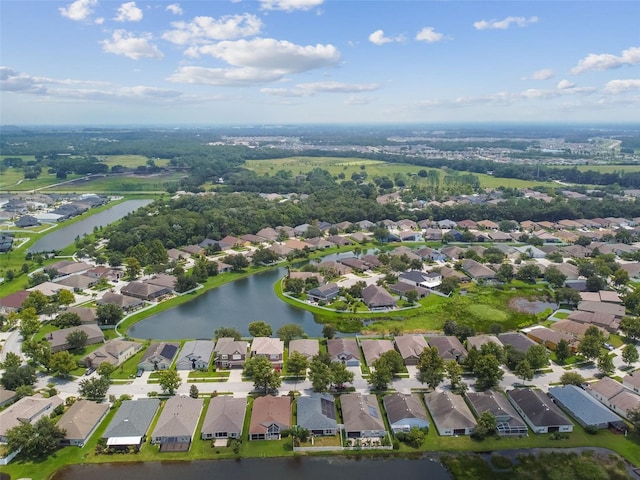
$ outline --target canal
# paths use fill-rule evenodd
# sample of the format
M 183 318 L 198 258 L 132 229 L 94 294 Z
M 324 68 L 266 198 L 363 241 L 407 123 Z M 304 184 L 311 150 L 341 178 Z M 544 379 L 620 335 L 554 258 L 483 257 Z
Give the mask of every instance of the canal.
M 56 230 L 44 236 L 28 249 L 28 253 L 44 252 L 48 252 L 61 249 L 73 243 L 77 237 L 92 233 L 95 227 L 105 226 L 120 219 L 139 208 L 153 202 L 149 199 L 139 199 L 137 200 L 128 200 L 69 225 Z

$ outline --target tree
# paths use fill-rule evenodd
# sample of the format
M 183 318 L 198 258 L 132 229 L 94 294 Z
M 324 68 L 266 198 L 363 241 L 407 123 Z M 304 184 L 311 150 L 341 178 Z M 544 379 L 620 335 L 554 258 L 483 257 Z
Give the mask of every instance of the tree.
M 336 333 L 336 329 L 334 325 L 330 323 L 328 323 L 323 325 L 322 334 L 324 338 L 328 339 L 332 339 L 334 338 Z
M 208 261 L 202 257 L 198 257 L 195 262 L 194 266 L 191 272 L 192 277 L 196 282 L 201 283 L 205 282 L 209 276 L 207 266 Z
M 597 292 L 604 289 L 606 284 L 604 280 L 599 276 L 594 274 L 588 277 L 586 281 L 586 287 L 587 291 L 593 292 Z
M 304 336 L 304 331 L 300 325 L 291 323 L 284 325 L 278 329 L 276 333 L 281 340 L 287 345 L 292 339 L 302 337 Z M 270 335 L 263 335 L 268 337 Z
M 101 400 L 106 397 L 111 382 L 108 377 L 100 376 L 92 378 L 86 378 L 80 381 L 78 390 L 80 394 L 90 400 Z
M 14 353 L 9 351 L 6 355 L 5 357 L 5 361 L 1 366 L 0 368 L 8 369 L 13 368 L 17 368 L 21 366 L 22 362 L 20 356 Z
M 560 378 L 560 383 L 563 385 L 573 385 L 580 386 L 584 384 L 586 380 L 580 374 L 576 372 L 569 371 L 564 373 Z
M 541 276 L 541 272 L 539 267 L 535 264 L 528 264 L 523 266 L 518 270 L 517 274 L 517 278 L 525 282 L 530 283 L 536 283 L 537 278 Z
M 287 369 L 288 373 L 296 377 L 299 377 L 306 373 L 306 371 L 309 366 L 309 362 L 307 358 L 298 351 L 295 351 L 289 355 L 287 365 Z
M 175 290 L 180 293 L 183 293 L 194 289 L 197 287 L 197 283 L 196 279 L 192 276 L 188 275 L 184 273 L 181 273 L 176 276 Z
M 327 392 L 332 379 L 330 367 L 319 358 L 314 357 L 310 365 L 309 376 L 312 386 L 313 391 L 322 393 Z
M 488 389 L 497 385 L 503 376 L 503 372 L 497 359 L 492 355 L 481 355 L 475 363 L 473 371 L 474 374 L 477 378 L 477 385 L 480 390 Z
M 513 267 L 509 262 L 501 264 L 496 273 L 496 279 L 503 283 L 509 283 L 513 279 L 514 271 Z
M 390 350 L 384 353 L 376 360 L 388 365 L 393 375 L 400 373 L 404 368 L 404 362 L 401 355 L 395 350 Z
M 635 408 L 628 411 L 627 416 L 628 420 L 633 424 L 637 432 L 640 431 L 640 405 Z
M 546 348 L 542 345 L 534 345 L 529 348 L 526 353 L 526 359 L 530 366 L 534 371 L 542 368 L 548 365 L 548 359 L 547 352 Z
M 563 286 L 567 278 L 568 277 L 564 274 L 557 268 L 553 266 L 549 266 L 545 271 L 544 278 L 551 286 L 555 288 L 559 288 Z
M 53 374 L 59 376 L 66 376 L 72 371 L 77 368 L 77 364 L 74 357 L 70 352 L 66 351 L 61 351 L 52 354 L 50 362 L 50 369 Z
M 627 284 L 630 280 L 629 273 L 621 268 L 620 268 L 613 272 L 612 276 L 612 280 L 615 286 L 622 286 Z
M 26 299 L 22 302 L 21 309 L 23 310 L 27 308 L 34 308 L 37 315 L 38 314 L 42 313 L 44 306 L 49 303 L 49 299 L 41 292 L 36 290 L 30 292 Z
M 374 370 L 371 371 L 368 381 L 372 388 L 376 390 L 384 390 L 391 381 L 393 376 L 390 366 L 384 362 L 379 362 L 379 359 L 373 362 Z
M 571 355 L 570 346 L 567 340 L 562 339 L 557 343 L 555 352 L 556 358 L 559 363 L 564 364 L 565 362 Z
M 497 421 L 495 415 L 489 411 L 485 411 L 478 417 L 478 421 L 476 426 L 474 429 L 472 436 L 477 439 L 482 440 L 488 435 L 494 435 L 497 429 Z
M 236 341 L 240 340 L 242 336 L 239 331 L 235 328 L 231 327 L 221 327 L 215 330 L 214 334 L 216 339 L 225 338 L 232 338 Z
M 140 274 L 142 268 L 140 263 L 138 259 L 134 257 L 128 257 L 125 262 L 126 272 L 129 279 L 132 280 L 137 279 Z
M 249 333 L 254 337 L 268 337 L 272 335 L 272 327 L 267 323 L 263 321 L 257 321 L 249 323 L 248 328 Z
M 72 291 L 66 289 L 63 289 L 59 290 L 56 296 L 57 298 L 57 302 L 61 305 L 69 305 L 74 303 L 75 301 L 75 297 Z
M 462 375 L 463 371 L 462 366 L 458 363 L 453 360 L 446 362 L 445 367 L 447 374 L 447 376 L 451 384 L 451 390 L 458 394 L 465 393 L 461 390 L 466 390 L 466 384 L 462 380 Z
M 57 449 L 61 440 L 65 437 L 66 431 L 58 427 L 52 419 L 47 416 L 43 416 L 34 424 L 27 422 L 22 422 L 18 425 L 8 430 L 6 434 L 9 452 L 20 450 L 22 456 L 27 459 L 37 459 L 46 457 Z
M 626 336 L 635 341 L 640 339 L 640 317 L 624 317 L 621 322 L 620 329 L 624 332 Z
M 597 366 L 598 370 L 605 376 L 609 376 L 613 374 L 615 370 L 615 366 L 613 362 L 613 359 L 608 353 L 604 352 L 598 357 Z
M 104 377 L 109 378 L 116 368 L 115 366 L 107 362 L 102 362 L 97 368 L 97 373 L 100 377 Z
M 517 364 L 514 372 L 518 378 L 522 379 L 523 385 L 527 381 L 531 381 L 534 376 L 534 370 L 526 359 Z
M 417 368 L 418 370 L 418 380 L 422 383 L 426 383 L 430 389 L 434 389 L 443 381 L 445 373 L 445 364 L 436 347 L 426 347 L 419 357 Z
M 5 368 L 5 370 L 0 380 L 0 384 L 7 390 L 15 390 L 23 385 L 33 386 L 36 380 L 36 370 L 30 365 L 23 365 L 18 367 Z
M 69 349 L 73 350 L 80 349 L 84 348 L 86 346 L 88 339 L 88 335 L 85 331 L 77 329 L 79 330 L 74 330 L 67 334 L 65 338 L 69 345 Z
M 249 262 L 244 255 L 227 255 L 221 260 L 225 263 L 231 265 L 233 271 L 241 271 L 249 266 Z
M 448 295 L 454 291 L 460 285 L 460 280 L 456 277 L 445 277 L 442 281 L 439 287 L 438 287 L 441 292 Z
M 181 378 L 177 371 L 173 369 L 167 369 L 159 372 L 159 384 L 163 391 L 168 393 L 169 395 L 173 395 L 176 390 L 178 389 L 181 384 Z
M 27 357 L 28 357 L 36 364 L 42 366 L 49 371 L 50 362 L 52 354 L 51 350 L 50 343 L 46 341 L 42 341 L 38 342 L 34 341 L 28 341 L 23 343 L 23 351 Z
M 400 432 L 397 435 L 398 440 L 403 442 L 416 449 L 421 447 L 426 437 L 425 431 L 415 426 L 406 433 Z
M 581 297 L 579 292 L 575 289 L 567 287 L 563 287 L 555 290 L 554 294 L 555 298 L 558 303 L 565 303 L 575 305 L 581 301 Z
M 105 325 L 115 325 L 124 317 L 124 313 L 121 307 L 115 304 L 109 303 L 98 305 L 96 309 L 96 315 L 98 324 Z
M 284 288 L 286 292 L 290 292 L 292 295 L 297 296 L 303 292 L 305 288 L 305 281 L 299 278 L 295 278 L 287 277 L 284 282 Z
M 309 430 L 299 425 L 294 425 L 287 431 L 291 436 L 293 440 L 295 445 L 298 446 L 302 443 L 306 442 L 308 439 L 310 434 Z
M 74 312 L 65 312 L 58 315 L 51 323 L 55 326 L 59 328 L 66 328 L 81 325 L 81 319 L 79 315 Z
M 330 366 L 329 366 L 331 378 L 331 384 L 334 389 L 341 390 L 343 389 L 346 383 L 352 383 L 354 379 L 354 373 L 347 369 L 346 365 L 341 362 L 331 362 Z
M 190 388 L 190 391 L 189 396 L 192 398 L 197 399 L 199 395 L 199 390 L 195 384 L 192 384 Z
M 625 363 L 630 366 L 633 363 L 638 362 L 640 355 L 636 346 L 632 344 L 626 344 L 622 351 L 622 357 Z
M 21 335 L 24 340 L 27 340 L 33 335 L 37 332 L 40 327 L 40 322 L 37 317 L 34 318 L 30 316 L 25 315 L 20 322 L 20 326 L 19 330 Z M 34 310 L 30 308 L 26 310 Z
M 579 345 L 578 351 L 585 357 L 589 359 L 595 359 L 599 357 L 604 343 L 604 338 L 598 327 L 592 326 L 587 329 L 582 340 Z
M 255 356 L 246 361 L 244 371 L 245 375 L 252 378 L 254 382 L 254 389 L 266 392 L 277 390 L 281 384 L 281 378 L 279 374 L 273 367 L 269 360 L 262 356 Z

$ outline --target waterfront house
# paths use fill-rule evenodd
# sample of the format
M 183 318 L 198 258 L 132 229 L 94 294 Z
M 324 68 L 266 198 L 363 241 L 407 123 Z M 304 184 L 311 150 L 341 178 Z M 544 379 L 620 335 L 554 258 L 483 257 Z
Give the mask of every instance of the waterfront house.
M 73 403 L 57 422 L 57 426 L 65 430 L 65 436 L 60 442 L 60 446 L 76 446 L 83 447 L 105 417 L 109 411 L 110 407 L 108 403 L 98 403 L 88 400 L 80 399 Z
M 365 438 L 380 437 L 384 438 L 387 434 L 382 415 L 378 403 L 377 397 L 373 394 L 349 393 L 340 396 L 344 429 L 347 438 Z
M 335 400 L 332 395 L 320 393 L 314 393 L 308 396 L 301 396 L 297 398 L 297 403 L 296 407 L 297 415 L 297 425 L 308 430 L 314 435 L 335 435 L 338 431 L 338 427 L 336 417 Z
M 285 397 L 277 397 L 270 395 L 256 398 L 253 403 L 249 431 L 249 440 L 280 440 L 282 431 L 291 428 L 291 398 L 287 396 Z
M 240 438 L 242 434 L 243 427 L 247 406 L 247 402 L 245 398 L 236 398 L 226 395 L 219 395 L 211 399 L 210 403 L 203 422 L 201 430 L 201 438 L 204 440 L 217 439 Z
M 160 444 L 160 452 L 169 451 L 188 451 L 194 436 L 195 432 L 204 404 L 204 400 L 199 398 L 192 398 L 188 396 L 172 396 L 166 402 L 153 431 L 151 438 L 152 444 Z
M 147 433 L 160 405 L 160 400 L 156 398 L 144 398 L 136 400 L 124 400 L 115 414 L 103 435 L 108 447 L 118 450 L 128 450 L 132 448 L 138 451 L 144 441 Z
M 470 435 L 476 425 L 476 421 L 471 411 L 461 396 L 448 391 L 433 391 L 424 395 L 425 402 L 438 431 L 439 435 L 447 436 Z
M 383 402 L 391 430 L 395 433 L 401 432 L 408 433 L 414 427 L 422 429 L 429 428 L 430 424 L 426 410 L 418 395 L 418 394 L 393 393 L 383 397 Z

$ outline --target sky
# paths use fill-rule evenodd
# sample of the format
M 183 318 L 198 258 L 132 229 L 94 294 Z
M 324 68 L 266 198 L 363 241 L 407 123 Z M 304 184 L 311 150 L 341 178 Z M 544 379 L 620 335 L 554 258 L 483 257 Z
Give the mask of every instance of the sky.
M 0 5 L 0 125 L 255 125 L 259 124 L 517 122 L 623 123 L 640 121 L 640 1 L 577 1 L 277 0 L 121 1 L 105 0 L 1 0 Z

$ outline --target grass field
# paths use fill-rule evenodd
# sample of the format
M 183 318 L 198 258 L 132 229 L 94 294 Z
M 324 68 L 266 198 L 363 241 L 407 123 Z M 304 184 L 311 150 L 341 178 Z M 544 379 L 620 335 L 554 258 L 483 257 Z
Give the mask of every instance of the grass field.
M 129 168 L 134 168 L 146 165 L 148 157 L 141 155 L 101 155 L 97 157 L 110 168 L 116 165 L 120 165 Z M 154 159 L 155 165 L 159 167 L 166 167 L 168 164 L 168 159 Z
M 29 180 L 25 179 L 22 171 L 10 168 L 3 172 L 0 176 L 0 190 L 18 191 L 23 192 L 50 186 L 65 181 L 57 178 L 55 174 L 42 173 L 38 178 Z M 70 180 L 76 178 L 80 178 L 80 175 L 69 175 L 66 180 Z
M 640 164 L 634 165 L 622 165 L 609 164 L 605 165 L 576 165 L 576 168 L 580 171 L 594 171 L 602 173 L 625 172 L 636 172 L 640 170 Z M 552 167 L 563 168 L 572 168 L 572 166 L 566 165 L 554 165 L 556 166 L 548 165 Z
M 252 160 L 244 162 L 246 167 L 261 176 L 268 172 L 271 176 L 279 170 L 290 170 L 294 175 L 307 173 L 315 168 L 321 168 L 327 170 L 333 175 L 344 173 L 346 179 L 350 179 L 353 172 L 361 172 L 363 166 L 370 179 L 374 176 L 386 176 L 393 178 L 396 173 L 416 174 L 421 170 L 438 170 L 441 180 L 446 173 L 441 169 L 431 169 L 415 165 L 399 163 L 390 163 L 373 160 L 353 158 L 325 157 L 290 157 L 281 159 L 259 160 Z M 541 185 L 549 187 L 556 187 L 557 185 L 550 182 L 533 183 L 529 181 L 500 178 L 482 174 L 473 174 L 479 177 L 482 187 L 495 188 L 501 186 L 506 186 L 516 188 L 530 188 L 536 185 Z M 421 177 L 415 177 L 417 182 L 426 184 L 426 180 Z
M 185 172 L 170 172 L 172 173 L 143 176 L 121 176 L 95 177 L 90 179 L 59 186 L 54 189 L 57 192 L 83 192 L 100 193 L 123 194 L 135 192 L 139 192 L 159 194 L 165 193 L 168 186 L 176 183 L 185 176 Z

